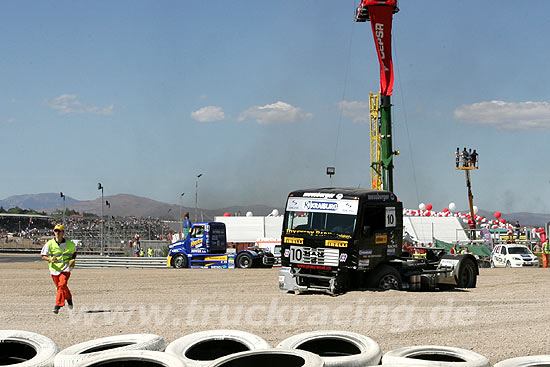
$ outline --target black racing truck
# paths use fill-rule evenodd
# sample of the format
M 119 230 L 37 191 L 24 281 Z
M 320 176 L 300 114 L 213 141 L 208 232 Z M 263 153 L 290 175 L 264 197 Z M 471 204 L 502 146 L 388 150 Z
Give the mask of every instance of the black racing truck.
M 353 289 L 372 289 L 443 290 L 453 288 L 475 288 L 478 272 L 477 260 L 471 254 L 449 255 L 442 249 L 433 248 L 427 250 L 425 258 L 416 259 L 402 250 L 403 238 L 403 205 L 392 192 L 366 189 L 344 188 L 320 188 L 294 191 L 288 195 L 282 230 L 282 267 L 279 274 L 279 288 L 284 292 L 322 291 L 334 295 Z

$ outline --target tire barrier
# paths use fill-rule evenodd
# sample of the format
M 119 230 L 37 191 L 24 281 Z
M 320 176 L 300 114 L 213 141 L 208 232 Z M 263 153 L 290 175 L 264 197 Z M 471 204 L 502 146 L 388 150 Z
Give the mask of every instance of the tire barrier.
M 531 356 L 519 357 L 505 360 L 498 363 L 493 366 L 496 367 L 527 367 L 550 366 L 550 355 L 539 355 L 535 356 Z
M 268 349 L 272 347 L 263 339 L 256 335 L 246 332 L 234 330 L 211 330 L 190 334 L 175 340 L 166 347 L 166 352 L 174 355 L 180 358 L 189 366 L 203 366 L 207 365 L 212 361 L 222 357 L 241 352 L 262 349 Z
M 96 339 L 77 344 L 62 350 L 55 356 L 54 363 L 54 367 L 72 367 L 84 360 L 112 351 L 144 350 L 155 351 L 164 351 L 166 344 L 163 338 L 154 334 L 126 334 Z
M 78 268 L 101 268 L 108 267 L 131 268 L 167 268 L 166 263 L 166 257 L 119 257 L 97 256 L 79 256 L 75 266 Z
M 141 350 L 126 350 L 124 351 L 110 351 L 84 360 L 75 365 L 75 367 L 113 367 L 128 366 L 151 367 L 185 367 L 187 366 L 182 360 L 177 357 L 167 353 L 157 351 Z
M 54 365 L 54 358 L 59 349 L 56 343 L 48 337 L 36 333 L 18 330 L 0 330 L 0 365 L 6 365 L 20 367 L 50 367 Z
M 350 332 L 340 331 L 317 331 L 299 334 L 288 338 L 279 343 L 278 348 L 304 350 L 319 355 L 323 360 L 326 367 L 334 367 L 347 366 L 352 367 L 359 366 L 378 365 L 381 357 L 381 351 L 379 345 L 372 339 L 362 335 Z
M 255 350 L 242 352 L 219 358 L 207 365 L 209 367 L 251 367 L 255 366 L 270 367 L 323 367 L 325 362 L 317 355 L 306 351 L 293 349 L 286 349 L 274 348 L 276 349 Z
M 427 345 L 401 348 L 386 352 L 380 360 L 380 346 L 372 339 L 360 334 L 343 331 L 316 331 L 297 334 L 281 341 L 276 348 L 271 348 L 268 342 L 257 335 L 242 331 L 221 329 L 205 331 L 189 334 L 175 340 L 167 346 L 163 338 L 154 334 L 129 334 L 100 338 L 77 344 L 60 351 L 56 343 L 46 336 L 22 330 L 0 330 L 0 366 L 25 367 L 117 367 L 123 365 L 147 367 L 183 367 L 187 366 L 216 367 L 246 367 L 259 365 L 263 367 L 280 366 L 290 367 L 339 366 L 376 366 L 397 367 L 401 366 L 454 367 L 490 367 L 489 359 L 477 353 L 456 347 Z M 535 367 L 550 366 L 550 354 L 512 358 L 499 362 L 493 367 Z
M 426 345 L 422 346 L 406 347 L 398 349 L 385 353 L 382 358 L 382 365 L 392 364 L 406 366 L 427 365 L 437 367 L 450 367 L 454 366 L 467 367 L 490 367 L 490 363 L 487 358 L 477 353 L 467 350 L 453 347 Z

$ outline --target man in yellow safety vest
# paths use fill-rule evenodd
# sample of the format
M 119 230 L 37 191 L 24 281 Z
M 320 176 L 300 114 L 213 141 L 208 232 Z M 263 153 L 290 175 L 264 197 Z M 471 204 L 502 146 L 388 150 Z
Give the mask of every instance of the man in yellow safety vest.
M 69 309 L 73 309 L 72 295 L 67 285 L 72 269 L 74 268 L 76 256 L 75 245 L 72 241 L 64 239 L 64 226 L 58 223 L 54 228 L 54 238 L 48 241 L 43 247 L 41 253 L 42 258 L 49 263 L 49 268 L 51 276 L 57 288 L 56 300 L 53 312 L 57 314 L 60 308 L 64 306 L 66 301 Z

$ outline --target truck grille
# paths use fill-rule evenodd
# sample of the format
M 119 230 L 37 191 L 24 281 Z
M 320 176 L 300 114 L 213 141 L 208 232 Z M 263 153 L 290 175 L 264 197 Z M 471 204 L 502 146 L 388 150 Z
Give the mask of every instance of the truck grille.
M 291 246 L 290 251 L 290 262 L 293 263 L 314 265 L 333 266 L 337 267 L 339 264 L 339 250 L 330 248 L 316 248 L 297 246 Z

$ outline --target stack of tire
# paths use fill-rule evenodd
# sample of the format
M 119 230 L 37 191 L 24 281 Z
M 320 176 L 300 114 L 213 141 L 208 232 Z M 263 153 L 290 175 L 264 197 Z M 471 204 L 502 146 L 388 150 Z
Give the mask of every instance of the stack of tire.
M 385 366 L 478 367 L 490 367 L 489 359 L 481 355 L 464 349 L 445 346 L 418 346 L 395 349 L 382 355 L 379 345 L 372 339 L 360 334 L 342 331 L 317 331 L 298 334 L 281 341 L 274 349 L 259 336 L 247 332 L 232 330 L 215 330 L 198 332 L 184 336 L 167 345 L 162 337 L 154 334 L 129 334 L 96 339 L 77 344 L 60 351 L 54 341 L 42 335 L 18 330 L 0 330 L 0 365 L 16 367 L 101 367 L 137 366 L 144 367 L 248 367 L 252 366 L 273 367 L 277 366 L 290 367 L 330 367 L 345 366 L 352 367 L 381 365 Z M 509 359 L 498 363 L 494 367 L 535 366 L 550 366 L 550 355 L 544 355 Z

